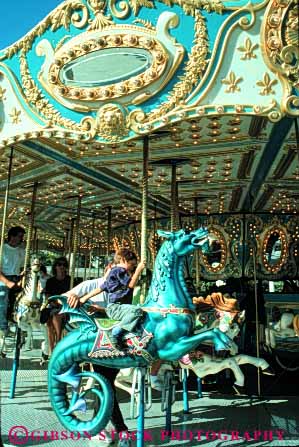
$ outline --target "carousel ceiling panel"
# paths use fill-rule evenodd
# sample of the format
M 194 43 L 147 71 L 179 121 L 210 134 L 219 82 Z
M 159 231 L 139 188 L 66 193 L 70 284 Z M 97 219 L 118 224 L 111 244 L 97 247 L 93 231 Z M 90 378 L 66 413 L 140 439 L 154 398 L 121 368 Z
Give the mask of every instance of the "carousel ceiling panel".
M 85 143 L 114 144 L 132 140 L 144 135 L 151 134 L 166 125 L 177 126 L 182 120 L 215 115 L 268 117 L 274 123 L 287 115 L 295 117 L 298 113 L 298 35 L 295 31 L 298 24 L 297 5 L 295 0 L 279 2 L 279 7 L 273 2 L 239 0 L 238 2 L 202 1 L 184 2 L 173 0 L 123 2 L 120 8 L 116 8 L 114 2 L 79 0 L 61 3 L 39 24 L 16 43 L 0 52 L 0 145 L 4 147 L 15 142 L 37 137 L 69 139 L 69 147 L 76 146 L 75 152 L 85 153 Z M 242 132 L 236 119 L 229 118 L 228 122 L 218 127 L 211 123 L 202 136 L 203 126 L 192 130 L 203 141 L 216 138 L 224 139 Z M 189 143 L 196 144 L 197 136 L 181 135 Z M 173 136 L 175 144 L 181 142 L 179 133 Z
M 16 146 L 14 162 L 17 167 L 12 176 L 11 202 L 20 205 L 13 210 L 10 218 L 22 220 L 22 212 L 25 224 L 31 200 L 33 182 L 39 182 L 36 206 L 37 225 L 54 233 L 63 234 L 70 226 L 70 219 L 77 214 L 78 195 L 82 197 L 81 224 L 89 233 L 93 214 L 97 214 L 98 228 L 104 231 L 108 207 L 112 208 L 112 218 L 114 227 L 140 219 L 141 215 L 142 155 L 143 140 L 135 140 L 133 150 L 127 148 L 127 143 L 101 149 L 97 156 L 93 155 L 94 148 L 91 142 L 82 155 L 72 149 L 72 157 L 67 157 L 68 141 L 43 139 L 30 143 Z M 149 193 L 153 201 L 149 209 L 149 218 L 159 218 L 170 214 L 171 165 L 177 162 L 176 175 L 179 210 L 182 215 L 198 212 L 207 214 L 233 212 L 240 212 L 254 180 L 259 174 L 259 167 L 272 132 L 273 124 L 262 122 L 254 122 L 248 117 L 243 117 L 241 125 L 242 135 L 231 135 L 225 139 L 202 144 L 198 142 L 188 146 L 188 136 L 201 125 L 209 132 L 211 123 L 213 128 L 222 129 L 230 120 L 234 126 L 236 117 L 212 117 L 190 122 L 183 121 L 175 132 L 185 136 L 183 141 L 184 147 L 175 147 L 171 141 L 173 130 L 170 126 L 165 134 L 150 136 Z M 275 157 L 269 159 L 266 176 L 256 196 L 255 211 L 290 212 L 298 211 L 298 195 L 299 161 L 293 125 Z M 25 156 L 28 163 L 40 163 L 23 174 L 21 162 L 25 163 Z M 44 148 L 52 150 L 60 156 L 50 158 Z M 254 130 L 256 135 L 253 137 L 248 134 Z M 4 192 L 6 180 L 1 183 Z M 6 151 L 6 165 L 8 152 Z
M 25 183 L 28 179 L 31 180 L 33 175 L 33 170 L 36 174 L 43 171 L 44 166 L 45 162 L 43 158 L 37 154 L 31 153 L 18 147 L 19 148 L 14 148 L 12 167 L 13 180 L 11 183 L 11 188 L 15 188 L 18 183 Z M 0 191 L 5 190 L 6 187 L 10 155 L 11 151 L 9 147 L 5 149 L 0 152 Z

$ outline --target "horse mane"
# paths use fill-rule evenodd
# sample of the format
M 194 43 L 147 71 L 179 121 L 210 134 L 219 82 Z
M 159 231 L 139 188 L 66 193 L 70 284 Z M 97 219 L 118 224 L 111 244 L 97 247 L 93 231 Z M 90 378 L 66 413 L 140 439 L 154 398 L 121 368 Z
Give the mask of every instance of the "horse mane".
M 148 295 L 146 302 L 151 298 L 155 301 L 158 301 L 159 295 L 160 290 L 165 290 L 166 286 L 166 277 L 170 278 L 173 274 L 174 255 L 174 251 L 172 241 L 166 240 L 163 244 L 156 258 L 155 264 L 155 268 L 153 272 L 153 276 Z
M 25 272 L 25 277 L 24 286 L 21 291 L 17 294 L 16 299 L 16 304 L 20 302 L 20 301 L 31 293 L 31 289 L 33 281 L 34 273 L 32 270 L 32 268 L 31 266 L 27 268 Z M 38 273 L 39 272 L 35 273 L 38 274 Z
M 204 312 L 213 309 L 213 308 L 220 311 L 224 311 L 236 314 L 240 312 L 239 305 L 237 299 L 231 297 L 226 294 L 223 294 L 219 292 L 215 292 L 205 298 L 201 296 L 199 297 L 193 298 L 193 303 L 196 304 L 197 310 L 199 312 Z

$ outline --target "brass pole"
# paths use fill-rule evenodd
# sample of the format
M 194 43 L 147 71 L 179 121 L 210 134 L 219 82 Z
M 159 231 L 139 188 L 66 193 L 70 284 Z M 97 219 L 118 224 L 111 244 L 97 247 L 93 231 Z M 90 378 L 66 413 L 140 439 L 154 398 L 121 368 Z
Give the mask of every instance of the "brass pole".
M 90 244 L 90 239 L 88 236 L 86 240 L 87 241 L 87 245 L 85 254 L 84 255 L 84 274 L 83 279 L 85 282 L 86 278 L 87 270 L 87 266 L 88 252 Z
M 177 191 L 176 170 L 176 162 L 171 165 L 171 206 L 170 227 L 170 231 L 174 232 L 177 228 L 178 218 L 178 205 L 177 200 L 178 196 Z
M 111 241 L 112 229 L 112 208 L 113 207 L 109 206 L 107 208 L 107 248 L 106 252 L 107 258 L 110 254 Z
M 140 251 L 141 259 L 147 264 L 147 231 L 148 209 L 148 178 L 149 156 L 149 137 L 150 136 L 146 135 L 143 140 L 143 161 L 142 184 L 142 203 L 141 226 L 141 236 Z M 147 286 L 147 282 L 146 278 L 143 285 L 143 290 L 141 294 L 141 304 L 144 302 L 146 293 Z M 146 269 L 143 270 L 143 276 L 147 277 L 146 276 Z
M 260 346 L 259 327 L 258 306 L 258 295 L 257 282 L 256 261 L 256 248 L 257 247 L 253 246 L 253 266 L 254 286 L 255 308 L 256 333 L 256 352 L 257 358 L 260 358 Z M 262 395 L 261 394 L 261 387 L 260 372 L 260 368 L 257 368 L 258 392 L 258 396 Z
M 93 213 L 92 225 L 91 234 L 91 243 L 89 247 L 89 266 L 88 273 L 89 279 L 91 276 L 91 270 L 92 262 L 93 250 L 92 245 L 94 240 L 95 226 L 95 214 Z
M 32 252 L 33 251 L 36 255 L 37 253 L 37 228 L 38 227 L 34 226 L 33 242 Z
M 152 269 L 154 269 L 156 255 L 157 255 L 156 245 L 157 243 L 157 222 L 156 224 L 157 216 L 157 207 L 155 203 L 154 214 L 154 222 L 153 224 L 154 238 L 153 242 L 154 246 L 153 254 L 152 265 Z
M 145 135 L 143 142 L 143 162 L 142 185 L 142 203 L 141 226 L 141 259 L 147 262 L 147 230 L 148 208 L 148 176 L 149 154 L 149 137 Z
M 78 277 L 79 275 L 79 270 L 81 263 L 81 258 L 83 246 L 82 248 L 82 243 L 83 237 L 79 230 L 79 235 L 78 248 L 75 259 L 75 276 L 73 277 Z
M 32 241 L 32 237 L 34 222 L 34 218 L 36 198 L 37 192 L 38 184 L 36 181 L 33 186 L 33 190 L 32 197 L 29 222 L 27 233 L 26 242 L 25 258 L 24 263 L 24 273 L 30 263 L 30 254 Z M 25 273 L 22 279 L 22 287 L 24 287 L 25 283 Z
M 196 287 L 199 287 L 200 279 L 199 259 L 199 250 L 195 250 L 195 275 L 196 275 L 195 279 Z M 195 215 L 194 220 L 194 224 L 196 230 L 198 227 L 198 199 L 196 196 L 194 199 L 194 213 Z
M 98 246 L 98 251 L 97 249 L 98 255 L 98 261 L 97 274 L 98 279 L 100 276 L 100 253 L 101 255 L 100 248 L 100 243 Z
M 71 256 L 73 249 L 73 244 L 74 230 L 76 218 L 72 218 L 71 221 L 71 226 L 69 232 L 68 250 L 68 258 L 69 266 L 71 263 Z
M 70 288 L 73 288 L 74 282 L 76 263 L 76 256 L 78 251 L 79 237 L 79 232 L 81 209 L 81 202 L 82 198 L 79 194 L 78 198 L 77 213 L 75 220 L 74 239 L 73 248 L 70 259 L 70 277 L 71 275 L 70 284 Z
M 10 186 L 12 169 L 13 155 L 13 151 L 14 151 L 13 147 L 11 147 L 9 159 L 8 174 L 7 179 L 7 183 L 5 195 L 2 224 L 1 235 L 0 256 L 0 270 L 2 266 L 3 254 L 3 253 L 5 237 L 5 229 L 7 217 L 8 207 L 8 203 Z
M 69 235 L 70 229 L 67 228 L 65 231 L 65 235 L 63 241 L 63 255 L 66 256 L 67 256 L 68 252 L 69 240 Z

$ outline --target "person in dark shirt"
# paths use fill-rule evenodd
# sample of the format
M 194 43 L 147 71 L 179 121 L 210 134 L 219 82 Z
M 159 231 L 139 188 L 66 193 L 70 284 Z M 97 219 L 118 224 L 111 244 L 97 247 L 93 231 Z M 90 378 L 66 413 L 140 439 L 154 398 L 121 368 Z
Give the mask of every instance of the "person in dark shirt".
M 121 348 L 121 341 L 124 331 L 133 331 L 138 322 L 143 315 L 142 309 L 138 306 L 132 305 L 133 289 L 141 273 L 145 267 L 145 262 L 141 261 L 137 266 L 137 257 L 135 253 L 125 248 L 118 251 L 116 255 L 118 262 L 110 271 L 101 287 L 94 290 L 80 299 L 74 295 L 69 297 L 68 302 L 71 307 L 76 307 L 79 301 L 84 303 L 94 296 L 104 291 L 108 293 L 108 303 L 106 308 L 102 308 L 98 306 L 98 310 L 105 311 L 109 318 L 120 321 L 112 330 L 111 344 L 117 349 Z
M 47 280 L 45 290 L 46 298 L 55 295 L 62 295 L 70 289 L 70 277 L 67 273 L 68 263 L 65 257 L 60 257 L 55 260 L 52 267 L 52 277 Z M 48 331 L 49 343 L 50 352 L 52 352 L 56 344 L 61 340 L 63 327 L 64 315 L 58 313 L 60 309 L 60 304 L 51 302 L 50 308 L 47 308 L 48 312 L 48 318 L 46 322 Z

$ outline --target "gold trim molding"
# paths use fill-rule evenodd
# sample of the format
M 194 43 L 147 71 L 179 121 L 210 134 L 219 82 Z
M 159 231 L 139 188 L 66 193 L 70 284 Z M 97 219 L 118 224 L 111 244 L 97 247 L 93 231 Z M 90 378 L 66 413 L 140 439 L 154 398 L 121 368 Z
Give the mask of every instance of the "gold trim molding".
M 270 3 L 265 13 L 261 31 L 261 44 L 264 51 L 264 57 L 268 66 L 279 78 L 283 82 L 284 94 L 282 104 L 282 108 L 285 113 L 294 116 L 299 116 L 299 98 L 291 92 L 293 88 L 299 90 L 299 61 L 298 8 L 298 0 L 275 0 Z

